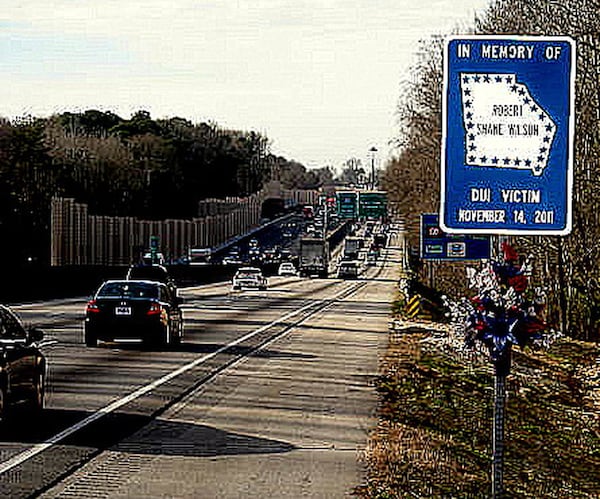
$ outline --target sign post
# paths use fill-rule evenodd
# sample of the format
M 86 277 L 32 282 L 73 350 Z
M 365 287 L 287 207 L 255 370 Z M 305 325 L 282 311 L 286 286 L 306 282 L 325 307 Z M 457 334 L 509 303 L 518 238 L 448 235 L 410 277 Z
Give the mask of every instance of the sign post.
M 150 248 L 151 260 L 152 264 L 160 263 L 158 261 L 159 238 L 158 236 L 153 235 L 151 236 L 150 237 Z
M 573 167 L 575 52 L 575 42 L 569 37 L 551 37 L 476 35 L 451 37 L 447 40 L 444 53 L 443 111 L 440 226 L 443 231 L 452 234 L 549 235 L 565 235 L 571 232 Z M 494 419 L 492 433 L 492 498 L 498 498 L 504 495 L 503 474 L 504 424 L 506 394 L 505 381 L 510 369 L 510 344 L 504 357 L 495 359 Z M 507 330 L 497 319 L 490 333 L 496 338 L 505 338 Z
M 565 37 L 546 37 L 481 35 L 449 38 L 445 47 L 444 68 L 442 163 L 442 182 L 440 216 L 442 230 L 449 233 L 565 235 L 571 231 L 572 168 L 573 162 L 575 46 L 572 39 Z

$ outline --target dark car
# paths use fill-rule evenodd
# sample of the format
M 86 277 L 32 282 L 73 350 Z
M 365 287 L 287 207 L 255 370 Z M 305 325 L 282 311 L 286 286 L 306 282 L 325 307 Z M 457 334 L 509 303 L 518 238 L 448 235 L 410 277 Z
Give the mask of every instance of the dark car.
M 86 346 L 96 346 L 98 341 L 138 340 L 148 344 L 165 346 L 179 343 L 183 335 L 183 320 L 180 305 L 183 301 L 165 284 L 157 281 L 139 280 L 110 280 L 102 284 L 92 299 L 87 304 L 84 326 L 84 337 Z
M 347 279 L 355 279 L 359 277 L 360 271 L 360 266 L 358 261 L 351 260 L 353 261 L 344 261 L 340 262 L 338 269 L 338 278 Z
M 374 235 L 374 243 L 378 248 L 382 248 L 386 247 L 387 243 L 387 236 L 385 233 L 381 232 Z
M 0 305 L 0 419 L 4 417 L 7 410 L 16 406 L 24 405 L 35 411 L 42 411 L 44 404 L 46 365 L 46 359 L 37 347 L 37 343 L 43 339 L 43 333 L 40 329 L 34 328 L 26 329 L 18 317 L 7 307 Z
M 237 246 L 233 246 L 230 250 L 227 255 L 223 258 L 222 263 L 224 265 L 238 265 L 243 264 L 243 259 L 241 255 L 241 249 Z

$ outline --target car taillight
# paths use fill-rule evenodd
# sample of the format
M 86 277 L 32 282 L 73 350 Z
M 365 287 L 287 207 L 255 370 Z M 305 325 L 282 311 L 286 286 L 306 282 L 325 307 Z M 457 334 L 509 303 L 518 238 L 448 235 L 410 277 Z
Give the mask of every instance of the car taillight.
M 89 301 L 86 308 L 86 312 L 91 313 L 96 313 L 100 312 L 100 310 L 97 304 L 96 300 L 93 300 Z
M 156 315 L 161 314 L 163 309 L 159 303 L 153 302 L 155 303 L 152 303 L 148 311 L 147 310 L 147 315 Z

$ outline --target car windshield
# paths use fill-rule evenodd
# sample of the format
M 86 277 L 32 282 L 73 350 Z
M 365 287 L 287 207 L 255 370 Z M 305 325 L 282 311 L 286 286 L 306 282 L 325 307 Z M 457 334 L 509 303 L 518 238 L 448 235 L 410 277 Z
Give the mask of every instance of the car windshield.
M 98 297 L 118 297 L 141 298 L 158 298 L 158 286 L 149 283 L 137 282 L 106 282 L 101 288 L 98 293 Z

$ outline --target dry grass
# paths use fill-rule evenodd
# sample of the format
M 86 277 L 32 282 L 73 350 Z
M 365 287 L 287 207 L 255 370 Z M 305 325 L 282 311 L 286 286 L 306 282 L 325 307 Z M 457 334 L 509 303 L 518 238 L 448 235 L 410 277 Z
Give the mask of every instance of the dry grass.
M 439 497 L 490 497 L 491 429 L 493 401 L 493 371 L 485 359 L 469 361 L 434 341 L 427 341 L 431 336 L 431 328 L 422 324 L 392 334 L 377 383 L 380 400 L 378 427 L 372 432 L 364 458 L 368 468 L 367 481 L 354 492 L 364 498 Z M 508 497 L 565 498 L 600 497 L 600 349 L 597 344 L 561 339 L 547 351 L 527 352 L 515 351 L 512 371 L 508 383 L 504 481 Z

